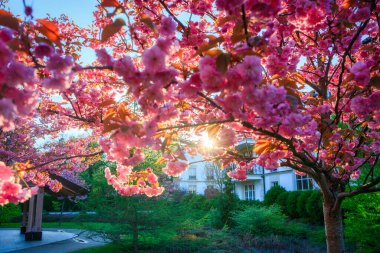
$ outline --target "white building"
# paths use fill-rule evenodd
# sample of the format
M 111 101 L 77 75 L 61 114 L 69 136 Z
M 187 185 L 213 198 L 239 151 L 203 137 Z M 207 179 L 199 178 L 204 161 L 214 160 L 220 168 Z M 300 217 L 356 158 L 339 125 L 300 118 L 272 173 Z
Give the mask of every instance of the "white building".
M 247 172 L 247 180 L 243 181 L 234 180 L 235 186 L 235 192 L 240 199 L 245 200 L 258 200 L 262 201 L 266 192 L 272 187 L 278 185 L 283 186 L 287 191 L 306 190 L 310 190 L 315 188 L 310 177 L 306 176 L 302 176 L 296 175 L 292 169 L 284 167 L 281 167 L 274 171 L 266 170 L 259 166 L 255 166 L 252 171 Z
M 256 165 L 247 172 L 247 180 L 241 181 L 233 180 L 235 192 L 238 197 L 243 200 L 257 200 L 262 201 L 266 192 L 273 186 L 278 185 L 284 187 L 287 191 L 306 190 L 314 189 L 314 185 L 312 179 L 307 176 L 302 176 L 296 175 L 292 169 L 284 167 L 280 167 L 275 170 L 267 170 L 260 166 Z M 202 161 L 202 156 L 199 155 L 195 156 L 187 156 L 190 165 L 187 171 L 183 172 L 177 181 L 180 189 L 190 193 L 203 194 L 207 188 L 212 188 L 221 190 L 222 184 L 223 172 L 219 170 L 216 166 L 210 163 Z M 252 150 L 252 141 L 246 141 L 235 148 L 244 153 L 244 148 L 251 147 L 246 150 Z M 246 154 L 247 156 L 251 156 L 253 154 Z
M 221 185 L 220 180 L 221 175 L 223 172 L 219 170 L 220 169 L 213 164 L 205 161 L 204 162 L 202 156 L 198 155 L 194 156 L 186 155 L 187 160 L 190 164 L 188 169 L 181 174 L 177 181 L 180 190 L 184 191 L 204 195 L 206 188 L 211 188 L 220 190 Z

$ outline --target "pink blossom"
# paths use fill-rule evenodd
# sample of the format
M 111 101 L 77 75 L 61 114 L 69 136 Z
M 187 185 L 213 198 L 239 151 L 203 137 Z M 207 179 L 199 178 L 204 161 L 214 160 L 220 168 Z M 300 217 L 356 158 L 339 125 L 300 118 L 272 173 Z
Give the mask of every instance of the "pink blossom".
M 143 55 L 142 57 L 142 61 L 145 67 L 145 71 L 151 73 L 155 73 L 161 71 L 163 71 L 166 67 L 165 60 L 166 62 L 166 54 L 156 45 L 149 49 L 145 50 Z
M 260 63 L 260 58 L 256 56 L 246 56 L 243 63 L 237 65 L 236 68 L 237 71 L 243 79 L 243 83 L 245 83 L 245 85 L 258 85 L 262 80 L 262 71 L 263 69 Z
M 173 161 L 175 162 L 169 162 L 166 166 L 166 167 L 161 170 L 167 175 L 177 177 L 184 171 L 188 168 L 188 164 L 183 162 L 177 161 Z
M 238 8 L 239 10 L 244 2 L 244 0 L 216 0 L 216 6 L 218 10 L 224 10 L 228 12 L 235 12 Z
M 281 9 L 281 1 L 279 0 L 247 0 L 245 4 L 246 4 L 247 11 L 248 10 L 252 11 L 253 14 L 258 16 L 261 17 L 272 17 L 276 15 Z
M 54 51 L 54 50 L 49 44 L 45 43 L 41 42 L 43 43 L 39 43 L 35 48 L 35 55 L 39 58 L 47 57 L 51 56 Z
M 234 170 L 228 172 L 227 175 L 231 178 L 242 181 L 242 180 L 246 180 L 247 179 L 246 172 L 247 172 L 246 169 L 238 168 Z
M 11 99 L 7 98 L 4 98 L 0 99 L 0 127 L 2 127 L 4 131 L 9 131 L 14 129 L 14 122 L 13 124 L 14 114 L 17 112 L 16 109 L 15 105 L 13 104 Z
M 63 91 L 71 87 L 71 82 L 68 76 L 62 75 L 58 75 L 58 76 L 51 78 L 46 78 L 43 83 L 43 86 L 48 89 L 54 89 L 58 90 Z
M 149 173 L 147 177 L 147 181 L 152 185 L 156 184 L 158 181 L 158 177 L 153 173 Z
M 370 78 L 370 70 L 366 63 L 362 62 L 357 62 L 351 67 L 350 72 L 354 75 L 354 79 L 359 86 L 364 86 L 368 85 Z
M 159 31 L 160 35 L 164 37 L 169 37 L 174 36 L 177 27 L 177 23 L 170 17 L 166 17 L 162 18 Z
M 58 54 L 53 54 L 49 59 L 47 62 L 46 66 L 48 70 L 66 74 L 70 73 L 74 63 L 73 60 L 74 59 L 70 56 L 62 56 Z
M 8 167 L 2 162 L 0 162 L 0 182 L 3 181 L 12 181 L 14 179 L 14 175 L 11 169 Z
M 350 107 L 352 111 L 360 117 L 364 117 L 370 113 L 372 109 L 370 106 L 370 101 L 366 98 L 359 96 L 357 96 L 351 100 Z
M 0 42 L 0 67 L 2 68 L 8 64 L 13 58 L 13 54 L 6 45 L 6 44 L 1 41 Z
M 113 59 L 108 53 L 105 48 L 100 48 L 102 49 L 97 49 L 95 50 L 98 61 L 102 64 L 108 66 L 112 66 L 113 64 Z
M 11 41 L 13 37 L 13 31 L 11 29 L 7 28 L 3 28 L 1 29 L 0 30 L 0 41 L 1 41 L 5 43 L 6 43 Z
M 145 195 L 149 197 L 152 197 L 160 195 L 164 191 L 164 187 L 156 187 L 158 188 L 150 187 L 146 187 L 145 189 L 144 187 L 144 191 L 143 189 Z

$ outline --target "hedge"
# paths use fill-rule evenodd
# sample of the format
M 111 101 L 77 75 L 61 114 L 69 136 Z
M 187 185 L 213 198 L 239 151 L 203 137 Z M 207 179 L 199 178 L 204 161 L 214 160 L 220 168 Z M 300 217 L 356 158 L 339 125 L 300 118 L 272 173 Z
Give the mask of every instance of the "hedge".
M 315 223 L 323 224 L 323 215 L 322 198 L 320 192 L 315 190 L 311 191 L 293 191 L 289 192 L 281 187 L 272 187 L 267 193 L 264 199 L 264 204 L 271 205 L 276 204 L 280 206 L 283 213 L 290 217 L 294 219 L 298 218 L 302 218 L 310 222 Z

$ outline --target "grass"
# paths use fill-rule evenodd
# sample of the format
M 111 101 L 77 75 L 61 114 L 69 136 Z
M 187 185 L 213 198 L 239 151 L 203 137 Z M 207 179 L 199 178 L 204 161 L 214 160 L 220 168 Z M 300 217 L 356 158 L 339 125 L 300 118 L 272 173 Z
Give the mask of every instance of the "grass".
M 125 252 L 121 247 L 120 245 L 116 244 L 107 244 L 107 245 L 95 247 L 88 248 L 72 252 L 75 253 L 102 253 L 106 252 L 113 253 L 120 253 Z

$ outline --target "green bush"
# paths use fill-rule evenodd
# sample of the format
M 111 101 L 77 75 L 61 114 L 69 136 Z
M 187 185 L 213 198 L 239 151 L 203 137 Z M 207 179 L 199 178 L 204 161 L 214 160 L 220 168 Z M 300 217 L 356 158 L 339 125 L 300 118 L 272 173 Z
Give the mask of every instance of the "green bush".
M 380 228 L 380 193 L 373 193 L 369 194 L 365 194 L 346 199 L 343 203 L 345 231 L 346 240 L 356 245 L 356 252 L 380 252 L 380 245 L 377 240 L 373 239 L 379 234 Z
M 312 191 L 306 202 L 306 209 L 308 216 L 307 218 L 310 222 L 315 223 L 323 224 L 323 209 L 322 196 L 320 192 L 318 191 Z
M 268 205 L 266 206 L 273 205 L 275 203 L 277 203 L 277 200 L 280 194 L 287 191 L 282 187 L 278 185 L 273 187 L 265 194 L 264 201 L 264 205 Z
M 299 192 L 299 195 L 297 199 L 297 203 L 296 210 L 299 218 L 300 217 L 308 219 L 309 217 L 306 208 L 306 204 L 308 199 L 312 193 L 312 191 L 303 191 Z
M 297 207 L 297 201 L 299 194 L 299 192 L 294 191 L 292 192 L 288 192 L 287 200 L 286 205 L 286 213 L 290 216 L 288 217 L 294 218 L 298 218 Z
M 261 207 L 253 206 L 246 209 L 242 211 L 234 212 L 232 218 L 235 223 L 237 231 L 242 234 L 249 233 L 256 236 L 266 236 L 272 234 L 283 233 L 282 229 L 285 223 L 285 216 L 282 215 L 279 207 L 274 205 L 274 206 L 265 207 Z
M 0 207 L 0 223 L 5 223 L 14 221 L 17 218 L 21 216 L 21 210 L 19 206 L 17 205 L 11 204 L 7 204 L 7 205 Z
M 283 212 L 287 215 L 290 215 L 287 213 L 286 206 L 288 194 L 288 192 L 282 192 L 284 193 L 280 193 L 277 199 L 277 203 L 275 204 L 278 204 L 281 208 Z

